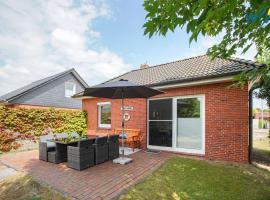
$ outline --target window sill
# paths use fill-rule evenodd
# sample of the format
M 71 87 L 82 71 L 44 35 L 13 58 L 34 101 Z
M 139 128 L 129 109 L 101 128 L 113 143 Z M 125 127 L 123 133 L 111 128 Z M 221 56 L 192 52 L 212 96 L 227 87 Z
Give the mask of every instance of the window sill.
M 104 126 L 98 126 L 98 129 L 111 129 L 111 126 L 106 126 L 108 127 Z

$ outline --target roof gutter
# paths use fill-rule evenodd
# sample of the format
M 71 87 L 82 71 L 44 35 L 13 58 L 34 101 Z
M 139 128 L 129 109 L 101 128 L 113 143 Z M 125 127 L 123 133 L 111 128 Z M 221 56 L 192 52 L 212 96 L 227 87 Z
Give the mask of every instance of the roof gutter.
M 190 86 L 201 85 L 215 83 L 231 81 L 233 80 L 233 76 L 227 76 L 225 77 L 214 78 L 208 79 L 199 80 L 194 79 L 187 82 L 182 82 L 164 85 L 158 86 L 152 86 L 152 88 L 157 89 L 167 89 L 181 87 L 186 87 Z

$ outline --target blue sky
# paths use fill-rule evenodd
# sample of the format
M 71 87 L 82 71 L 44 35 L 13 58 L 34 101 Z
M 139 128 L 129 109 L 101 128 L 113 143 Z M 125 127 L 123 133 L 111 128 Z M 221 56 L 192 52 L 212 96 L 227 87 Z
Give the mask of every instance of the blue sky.
M 114 16 L 110 19 L 103 19 L 97 20 L 94 24 L 94 28 L 102 33 L 101 42 L 102 44 L 115 51 L 128 62 L 129 62 L 136 68 L 142 63 L 147 61 L 150 64 L 158 64 L 188 56 L 185 52 L 189 49 L 188 40 L 188 35 L 181 31 L 178 30 L 176 34 L 169 34 L 166 38 L 157 36 L 150 39 L 146 36 L 143 35 L 143 29 L 142 27 L 145 20 L 145 12 L 142 5 L 142 1 L 130 1 L 132 0 L 123 1 L 117 0 L 119 1 L 113 1 L 112 7 L 114 11 Z
M 143 35 L 143 25 L 145 21 L 145 12 L 142 5 L 143 0 L 49 0 L 45 1 L 41 0 L 29 0 L 21 1 L 12 0 L 8 1 L 0 1 L 0 91 L 0 95 L 36 80 L 74 67 L 90 85 L 99 83 L 122 73 L 139 68 L 140 64 L 147 62 L 147 64 L 152 65 L 159 64 L 194 56 L 205 54 L 208 48 L 220 40 L 218 38 L 200 37 L 197 43 L 188 44 L 189 35 L 183 30 L 178 29 L 173 33 L 169 33 L 166 37 L 156 36 L 150 39 Z M 252 60 L 256 52 L 255 48 L 253 48 L 244 55 L 237 54 L 236 56 Z
M 113 16 L 110 18 L 97 19 L 94 23 L 94 28 L 101 33 L 101 38 L 99 42 L 103 45 L 105 45 L 116 52 L 128 62 L 132 64 L 135 69 L 141 64 L 145 62 L 151 65 L 164 63 L 183 58 L 204 54 L 210 45 L 217 40 L 214 39 L 207 45 L 208 40 L 204 39 L 197 43 L 192 43 L 190 47 L 188 40 L 189 40 L 189 37 L 185 30 L 177 29 L 175 33 L 170 33 L 165 37 L 159 36 L 155 36 L 149 39 L 149 37 L 144 35 L 143 25 L 145 21 L 145 12 L 142 5 L 143 1 L 139 0 L 135 1 L 129 0 L 125 1 L 115 0 L 109 4 L 113 11 Z

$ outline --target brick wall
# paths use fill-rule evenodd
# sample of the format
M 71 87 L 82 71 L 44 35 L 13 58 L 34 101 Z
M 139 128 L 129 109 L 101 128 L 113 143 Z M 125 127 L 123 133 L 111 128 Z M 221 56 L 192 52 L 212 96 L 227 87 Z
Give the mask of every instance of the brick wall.
M 243 90 L 236 88 L 227 88 L 231 83 L 219 83 L 217 84 L 213 84 L 179 88 L 166 90 L 165 93 L 156 97 L 167 97 L 193 95 L 204 94 L 205 96 L 205 159 L 222 160 L 240 162 L 248 162 L 248 90 L 246 86 Z M 113 100 L 93 98 L 83 100 L 83 107 L 88 113 L 88 128 L 89 134 L 92 130 L 96 130 L 101 133 L 109 132 L 112 130 L 99 129 L 97 119 L 97 102 L 108 101 L 112 102 L 112 129 L 121 127 L 120 108 L 120 100 Z M 125 111 L 130 113 L 131 117 L 130 121 L 125 124 L 127 128 L 137 128 L 141 129 L 143 136 L 143 146 L 146 147 L 146 129 L 147 125 L 146 120 L 147 116 L 146 107 L 146 100 L 140 99 L 131 99 L 125 101 L 125 105 L 134 106 L 134 111 Z
M 121 100 L 116 100 L 96 98 L 89 99 L 83 99 L 83 109 L 87 111 L 88 115 L 88 134 L 98 134 L 98 135 L 111 133 L 114 129 L 121 128 Z M 146 131 L 147 123 L 146 125 L 147 115 L 147 104 L 145 99 L 124 99 L 124 106 L 133 106 L 133 110 L 129 111 L 125 111 L 125 113 L 129 113 L 131 117 L 129 121 L 125 122 L 125 128 L 136 129 L 140 129 L 142 136 L 142 145 L 145 149 L 146 145 Z M 101 128 L 98 127 L 98 109 L 97 102 L 111 102 L 111 129 Z

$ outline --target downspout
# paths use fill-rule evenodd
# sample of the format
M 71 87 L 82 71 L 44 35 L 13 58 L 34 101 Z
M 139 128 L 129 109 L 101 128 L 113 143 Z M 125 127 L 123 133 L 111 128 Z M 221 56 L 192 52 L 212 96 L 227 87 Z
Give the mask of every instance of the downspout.
M 252 152 L 253 148 L 253 90 L 255 89 L 250 89 L 249 92 L 249 162 L 251 165 L 253 156 L 253 150 Z

